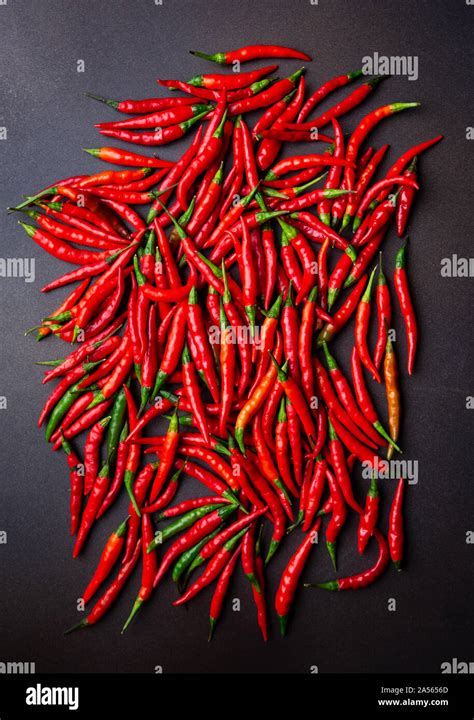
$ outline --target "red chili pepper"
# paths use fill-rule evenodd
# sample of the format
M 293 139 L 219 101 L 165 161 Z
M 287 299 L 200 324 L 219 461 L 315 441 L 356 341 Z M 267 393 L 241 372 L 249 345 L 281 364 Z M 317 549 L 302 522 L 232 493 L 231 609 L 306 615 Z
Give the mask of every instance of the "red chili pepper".
M 307 532 L 311 526 L 315 515 L 319 507 L 322 494 L 324 490 L 327 468 L 327 464 L 322 456 L 317 456 L 314 468 L 314 472 L 309 483 L 307 485 L 305 496 L 301 508 L 304 512 L 304 522 L 302 528 L 303 532 Z
M 394 285 L 400 307 L 404 321 L 407 339 L 407 345 L 408 349 L 407 358 L 407 369 L 409 374 L 412 375 L 417 345 L 417 340 L 418 334 L 416 318 L 410 294 L 406 270 L 406 247 L 404 244 L 397 253 L 394 277 Z
M 311 95 L 303 106 L 297 118 L 297 123 L 302 123 L 309 114 L 314 108 L 318 104 L 328 95 L 339 88 L 343 87 L 359 77 L 363 74 L 363 70 L 357 70 L 333 78 L 322 85 Z
M 379 369 L 385 348 L 386 344 L 387 329 L 391 324 L 391 319 L 392 315 L 390 295 L 387 283 L 382 267 L 382 254 L 380 253 L 379 273 L 378 278 L 376 292 L 377 315 L 378 329 L 377 340 L 374 353 L 374 363 L 377 369 Z
M 358 404 L 366 420 L 370 422 L 380 435 L 392 446 L 400 452 L 401 451 L 394 441 L 385 430 L 379 420 L 366 386 L 358 353 L 355 346 L 352 351 L 351 361 L 353 384 Z
M 171 565 L 178 556 L 187 549 L 191 547 L 214 530 L 218 528 L 222 521 L 235 511 L 235 506 L 230 505 L 222 507 L 213 511 L 201 518 L 188 530 L 173 543 L 164 555 L 156 573 L 153 583 L 153 587 L 156 587 L 164 576 Z
M 182 210 L 186 210 L 189 204 L 189 196 L 191 188 L 197 177 L 203 172 L 209 168 L 218 157 L 222 148 L 224 127 L 227 116 L 225 109 L 225 102 L 221 104 L 220 116 L 220 121 L 212 136 L 205 146 L 202 147 L 185 171 L 178 185 L 177 192 L 177 198 Z
M 313 528 L 306 536 L 301 544 L 288 563 L 283 572 L 275 599 L 275 608 L 279 618 L 280 627 L 280 631 L 283 637 L 286 633 L 288 617 L 294 597 L 300 578 L 310 554 L 311 548 L 317 541 L 321 520 L 318 519 Z
M 292 476 L 288 450 L 289 441 L 288 432 L 288 419 L 286 411 L 286 403 L 285 398 L 282 398 L 278 414 L 277 423 L 275 430 L 275 454 L 279 472 L 285 485 L 294 497 L 298 497 L 299 493 L 298 489 L 294 483 Z
M 304 77 L 301 77 L 295 96 L 287 106 L 284 105 L 281 113 L 274 121 L 269 128 L 261 128 L 260 133 L 264 136 L 265 132 L 269 130 L 273 134 L 278 134 L 283 128 L 285 123 L 290 122 L 294 120 L 302 105 L 304 99 L 305 87 Z M 257 159 L 258 165 L 261 170 L 267 170 L 275 160 L 281 148 L 281 142 L 276 138 L 265 137 L 258 148 Z
M 396 176 L 391 178 L 386 178 L 373 185 L 365 194 L 357 210 L 356 218 L 360 221 L 370 206 L 373 200 L 375 200 L 381 189 L 388 186 L 390 187 L 394 184 L 398 185 L 402 187 L 409 188 L 416 190 L 420 188 L 414 180 L 406 176 Z
M 357 309 L 355 328 L 355 345 L 362 363 L 364 364 L 377 382 L 381 382 L 380 376 L 370 356 L 367 344 L 367 336 L 370 318 L 370 312 L 371 290 L 375 273 L 375 267 L 369 279 L 368 283 Z
M 234 116 L 254 111 L 260 108 L 269 106 L 281 99 L 292 91 L 303 72 L 304 72 L 304 67 L 287 78 L 275 82 L 272 86 L 253 96 L 248 98 L 233 102 L 229 106 L 229 116 Z
M 153 581 L 156 573 L 157 565 L 156 553 L 146 551 L 153 538 L 153 526 L 149 515 L 144 514 L 142 517 L 142 551 L 143 563 L 141 587 L 128 618 L 123 626 L 122 633 L 123 634 L 144 603 L 150 598 L 153 588 Z
M 106 512 L 116 499 L 120 491 L 123 484 L 126 464 L 128 455 L 129 447 L 125 440 L 128 433 L 128 425 L 126 422 L 120 436 L 120 440 L 117 451 L 114 476 L 106 496 L 96 516 L 98 519 Z
M 256 576 L 258 583 L 258 588 L 254 583 L 252 586 L 252 592 L 257 610 L 257 621 L 262 634 L 263 639 L 266 643 L 268 637 L 267 620 L 267 611 L 265 595 L 264 561 L 261 553 L 260 542 L 260 535 L 255 546 L 256 558 L 255 560 Z M 244 541 L 247 536 L 246 534 L 244 537 Z
M 399 571 L 403 557 L 404 536 L 403 523 L 403 513 L 402 509 L 405 484 L 404 479 L 400 478 L 392 503 L 389 516 L 389 527 L 388 538 L 390 554 L 392 560 Z
M 85 474 L 84 479 L 84 494 L 88 495 L 92 488 L 95 482 L 99 468 L 100 460 L 100 447 L 106 427 L 110 421 L 111 415 L 104 418 L 94 425 L 90 431 L 85 444 L 84 453 Z
M 94 606 L 89 615 L 76 625 L 64 633 L 67 634 L 75 630 L 91 626 L 98 622 L 107 612 L 118 597 L 136 565 L 140 552 L 141 543 L 137 542 L 129 560 L 121 565 L 118 575 Z
M 378 454 L 370 450 L 365 446 L 347 430 L 347 428 L 329 411 L 329 418 L 336 431 L 338 436 L 350 452 L 356 456 L 361 462 L 366 464 L 368 467 L 373 468 L 378 460 Z
M 342 129 L 339 123 L 333 117 L 332 122 L 334 133 L 334 146 L 333 157 L 344 157 L 345 148 L 344 147 L 344 137 Z M 342 174 L 342 169 L 337 166 L 332 166 L 329 170 L 325 184 L 325 189 L 335 189 L 339 188 Z M 331 222 L 331 218 L 330 214 L 331 208 L 331 201 L 323 199 L 318 206 L 318 214 L 322 222 L 329 226 Z
M 272 126 L 275 121 L 279 118 L 296 92 L 296 90 L 292 90 L 290 93 L 270 107 L 258 118 L 252 130 L 252 136 L 255 141 L 257 141 L 261 138 L 260 133 Z
M 234 50 L 211 54 L 207 54 L 197 51 L 190 51 L 193 55 L 218 64 L 230 65 L 236 62 L 242 63 L 257 59 L 268 58 L 284 58 L 297 59 L 311 61 L 311 57 L 305 53 L 285 46 L 273 45 L 250 45 Z
M 349 383 L 340 369 L 335 359 L 330 353 L 325 342 L 323 348 L 327 365 L 339 399 L 347 413 L 361 431 L 377 446 L 387 444 L 373 426 L 365 414 L 361 413 L 354 397 Z M 356 348 L 353 349 L 357 352 Z
M 158 168 L 165 167 L 170 168 L 174 166 L 174 162 L 161 159 L 157 157 L 151 157 L 138 154 L 129 151 L 111 147 L 101 147 L 99 148 L 84 148 L 85 151 L 94 157 L 109 163 L 114 164 L 136 167 L 145 167 Z M 182 101 L 186 100 L 186 104 L 192 104 L 194 99 L 184 98 L 176 99 Z
M 159 128 L 153 132 L 135 132 L 131 130 L 115 129 L 104 129 L 98 130 L 102 135 L 126 142 L 147 146 L 157 146 L 164 145 L 184 137 L 191 127 L 209 113 L 209 109 L 194 116 L 190 119 L 168 127 Z
M 171 419 L 163 446 L 160 453 L 160 462 L 150 493 L 150 502 L 153 503 L 159 495 L 171 468 L 173 466 L 179 442 L 179 422 L 176 409 Z
M 362 432 L 354 420 L 348 414 L 340 402 L 333 388 L 328 375 L 320 361 L 316 357 L 315 362 L 315 369 L 318 386 L 325 403 L 328 408 L 349 431 L 362 442 L 376 449 L 376 445 L 368 438 Z
M 209 621 L 210 619 L 210 629 L 208 639 L 209 642 L 212 638 L 215 626 L 221 614 L 226 594 L 240 555 L 241 549 L 240 545 L 234 552 L 221 574 L 216 586 L 211 603 Z
M 128 517 L 109 537 L 99 560 L 99 562 L 92 578 L 81 597 L 86 604 L 90 600 L 102 583 L 106 580 L 120 555 L 125 541 L 124 537 L 126 530 Z
M 344 251 L 348 245 L 347 241 L 330 228 L 326 226 L 314 215 L 306 211 L 302 211 L 304 212 L 292 213 L 290 218 L 305 223 L 313 233 L 314 240 L 322 244 L 329 238 L 332 245 Z
M 343 287 L 346 288 L 354 284 L 364 274 L 380 246 L 385 234 L 385 228 L 382 231 L 372 237 L 372 239 L 363 247 L 353 265 L 349 275 L 345 281 Z
M 361 120 L 352 134 L 347 147 L 346 158 L 349 163 L 355 162 L 360 146 L 372 129 L 383 119 L 401 111 L 419 106 L 421 103 L 393 103 L 378 108 L 372 111 Z M 355 172 L 349 164 L 346 168 L 344 176 L 346 179 L 348 189 L 353 189 L 355 176 Z
M 415 195 L 415 186 L 404 186 L 400 193 L 397 209 L 396 220 L 397 232 L 399 238 L 403 237 Z M 417 160 L 416 155 L 403 175 L 407 178 L 407 179 L 413 180 L 416 184 L 417 178 L 417 173 L 416 168 Z
M 376 152 L 366 165 L 358 177 L 355 189 L 355 193 L 349 197 L 340 229 L 342 230 L 346 227 L 354 216 L 357 210 L 363 195 L 371 179 L 386 153 L 388 149 L 389 145 L 384 145 Z
M 350 95 L 340 102 L 335 105 L 320 116 L 312 120 L 305 123 L 299 122 L 295 124 L 285 126 L 296 130 L 310 130 L 322 127 L 328 124 L 332 119 L 344 115 L 362 103 L 365 99 L 372 91 L 384 78 L 382 77 L 375 77 L 356 88 Z
M 298 312 L 292 301 L 291 292 L 291 286 L 283 306 L 281 316 L 281 324 L 283 336 L 283 345 L 285 357 L 288 363 L 290 376 L 297 382 L 301 382 L 301 378 L 299 358 L 299 321 Z M 269 353 L 271 348 L 262 347 L 262 352 L 266 352 L 268 363 L 270 357 Z
M 44 231 L 21 222 L 20 223 L 30 237 L 44 250 L 56 258 L 73 264 L 82 265 L 88 265 L 99 260 L 104 260 L 107 253 L 109 257 L 112 251 L 105 253 L 96 253 L 84 250 L 80 250 L 73 248 L 65 242 Z
M 358 551 L 361 555 L 363 553 L 367 544 L 374 531 L 378 518 L 378 513 L 380 497 L 376 478 L 372 477 L 370 486 L 366 497 L 365 508 L 359 519 L 358 536 Z
M 70 502 L 71 535 L 75 534 L 79 526 L 83 492 L 83 481 L 82 466 L 78 457 L 61 432 L 62 447 L 66 454 L 70 475 L 70 485 L 71 489 Z
M 309 154 L 305 155 L 294 156 L 281 160 L 269 171 L 265 177 L 265 181 L 269 180 L 273 180 L 282 175 L 288 172 L 315 167 L 323 167 L 327 165 L 345 167 L 353 167 L 353 162 L 346 159 L 332 157 L 328 155 Z
M 330 421 L 329 423 L 329 447 L 331 462 L 338 484 L 347 504 L 359 514 L 362 512 L 362 508 L 356 500 L 353 494 L 351 479 L 348 470 L 343 447 Z
M 240 540 L 242 536 L 247 530 L 245 527 L 242 531 L 238 532 L 235 536 L 230 538 L 220 549 L 217 553 L 209 562 L 208 566 L 200 576 L 198 580 L 194 582 L 191 586 L 178 600 L 174 601 L 173 606 L 181 605 L 187 602 L 213 581 L 223 570 L 229 560 L 236 545 Z M 194 565 L 195 560 L 190 567 Z
M 337 580 L 324 583 L 312 584 L 305 584 L 305 587 L 318 587 L 329 590 L 346 590 L 351 589 L 355 590 L 369 586 L 383 573 L 387 566 L 389 561 L 389 553 L 387 543 L 381 532 L 375 529 L 374 534 L 379 546 L 379 554 L 376 562 L 373 567 L 361 573 L 348 577 L 341 578 Z
M 387 173 L 387 177 L 393 177 L 401 174 L 413 158 L 420 155 L 423 152 L 436 144 L 445 137 L 443 135 L 439 135 L 431 139 L 416 145 L 411 148 L 399 157 L 397 161 L 392 166 Z M 382 202 L 391 192 L 391 188 L 387 188 L 383 191 L 382 191 L 377 199 L 378 202 Z
M 107 462 L 100 471 L 95 481 L 82 515 L 81 522 L 79 527 L 73 552 L 73 558 L 77 558 L 89 534 L 96 517 L 98 511 L 104 499 L 108 489 L 110 481 L 110 469 Z
M 260 412 L 254 416 L 252 427 L 254 441 L 257 454 L 257 465 L 262 474 L 270 484 L 274 487 L 283 508 L 290 520 L 293 520 L 293 515 L 289 498 L 286 490 L 279 476 L 277 468 L 276 468 L 263 436 Z
M 131 500 L 129 506 L 129 513 L 130 517 L 127 532 L 125 554 L 123 561 L 125 564 L 132 555 L 135 544 L 138 538 L 141 524 L 141 513 L 140 509 L 143 505 L 156 468 L 156 463 L 151 463 L 144 466 L 137 476 L 133 486 L 133 492 L 130 487 Z

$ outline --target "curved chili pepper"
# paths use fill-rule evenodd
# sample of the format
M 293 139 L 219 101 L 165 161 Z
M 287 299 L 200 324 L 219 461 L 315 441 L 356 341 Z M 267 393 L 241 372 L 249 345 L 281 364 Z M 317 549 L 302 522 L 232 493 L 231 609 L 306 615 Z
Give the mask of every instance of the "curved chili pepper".
M 337 580 L 316 584 L 312 583 L 305 584 L 305 587 L 319 587 L 328 590 L 346 590 L 351 589 L 355 590 L 369 586 L 383 573 L 387 566 L 389 561 L 389 553 L 387 543 L 380 530 L 374 529 L 374 537 L 376 538 L 379 548 L 379 554 L 375 564 L 369 569 L 364 572 L 348 577 L 341 578 Z
M 346 158 L 349 163 L 355 162 L 360 146 L 372 129 L 383 119 L 401 111 L 419 106 L 421 103 L 393 103 L 378 108 L 372 111 L 361 120 L 352 134 L 349 140 L 346 153 Z M 344 176 L 346 179 L 348 189 L 353 189 L 355 176 L 354 169 L 349 165 L 344 172 Z
M 281 175 L 292 171 L 314 167 L 323 167 L 327 165 L 331 166 L 333 165 L 342 167 L 353 166 L 353 163 L 343 158 L 334 158 L 329 155 L 308 154 L 310 155 L 293 156 L 280 161 L 269 171 L 265 177 L 265 181 L 269 180 L 273 180 L 277 178 Z
M 313 528 L 306 536 L 297 550 L 291 558 L 284 570 L 282 575 L 275 599 L 275 608 L 279 619 L 281 636 L 285 636 L 286 632 L 288 617 L 294 597 L 300 578 L 310 554 L 311 549 L 317 540 L 317 536 L 320 528 L 321 520 L 318 519 Z
M 414 146 L 400 156 L 396 162 L 392 166 L 387 173 L 387 177 L 392 177 L 398 175 L 403 172 L 412 159 L 436 144 L 444 138 L 444 135 L 439 135 L 429 140 Z M 378 202 L 382 202 L 391 192 L 391 188 L 387 188 L 382 191 L 377 199 Z

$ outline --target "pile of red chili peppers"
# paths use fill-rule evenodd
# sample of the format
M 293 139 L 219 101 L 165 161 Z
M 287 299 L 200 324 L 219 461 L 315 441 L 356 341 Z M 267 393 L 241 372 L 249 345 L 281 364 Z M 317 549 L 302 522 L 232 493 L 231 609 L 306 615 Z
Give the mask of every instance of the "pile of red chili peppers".
M 350 512 L 358 514 L 358 551 L 362 554 L 371 540 L 379 547 L 376 562 L 361 573 L 317 584 L 328 590 L 358 589 L 372 584 L 386 569 L 391 559 L 398 569 L 403 559 L 403 500 L 405 479 L 385 483 L 392 498 L 386 535 L 379 528 L 380 485 L 374 471 L 364 498 L 354 496 L 352 480 L 357 462 L 370 468 L 399 450 L 400 406 L 398 363 L 391 330 L 392 302 L 380 250 L 393 218 L 402 239 L 419 184 L 417 159 L 443 136 L 425 140 L 403 152 L 381 179 L 374 179 L 389 148 L 365 145 L 377 123 L 419 103 L 394 103 L 371 109 L 355 127 L 341 127 L 341 119 L 375 92 L 381 78 L 365 78 L 358 70 L 331 79 L 307 97 L 303 67 L 284 80 L 270 77 L 277 64 L 250 71 L 204 74 L 184 80 L 158 80 L 170 92 L 166 97 L 117 101 L 92 96 L 130 118 L 97 124 L 101 136 L 154 149 L 190 134 L 192 139 L 177 162 L 108 145 L 86 151 L 114 168 L 60 180 L 16 206 L 34 223 L 20 223 L 33 240 L 53 257 L 77 266 L 42 288 L 42 292 L 73 286 L 65 300 L 37 327 L 39 341 L 51 334 L 74 346 L 66 357 L 49 362 L 43 382 L 57 381 L 38 418 L 53 449 L 64 451 L 69 469 L 71 534 L 75 536 L 74 558 L 81 552 L 94 526 L 124 491 L 129 495 L 128 515 L 109 538 L 83 596 L 88 611 L 77 627 L 92 626 L 105 615 L 140 562 L 142 578 L 125 629 L 168 573 L 180 592 L 175 605 L 184 604 L 214 582 L 210 611 L 210 635 L 222 613 L 231 578 L 240 562 L 249 582 L 262 635 L 267 639 L 267 595 L 265 569 L 287 533 L 301 534 L 296 551 L 284 569 L 274 601 L 282 633 L 311 548 L 322 534 L 335 569 L 337 541 Z M 406 334 L 408 374 L 413 372 L 417 343 L 417 322 L 408 288 L 405 241 L 398 252 L 392 279 Z M 215 55 L 194 54 L 223 66 L 261 59 L 291 58 L 306 62 L 312 58 L 288 47 L 257 45 Z M 334 349 L 334 338 L 355 317 L 350 380 L 340 369 Z M 371 400 L 369 382 L 386 385 L 387 419 L 382 424 Z M 319 103 L 347 86 L 346 96 L 321 113 Z M 303 141 L 306 153 L 279 157 L 282 147 Z M 193 499 L 176 500 L 182 483 L 201 491 Z M 368 343 L 371 315 L 379 327 L 374 349 Z M 165 431 L 155 436 L 149 425 L 159 417 Z M 75 444 L 85 433 L 82 455 Z

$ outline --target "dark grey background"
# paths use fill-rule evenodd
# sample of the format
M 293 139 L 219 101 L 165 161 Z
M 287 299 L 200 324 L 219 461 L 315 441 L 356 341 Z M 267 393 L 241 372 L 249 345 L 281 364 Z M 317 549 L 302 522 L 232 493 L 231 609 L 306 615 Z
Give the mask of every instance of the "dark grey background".
M 0 340 L 1 344 L 0 393 L 8 398 L 8 409 L 0 412 L 1 461 L 0 528 L 8 531 L 8 543 L 0 548 L 0 661 L 35 661 L 38 672 L 153 671 L 158 664 L 167 672 L 307 672 L 316 664 L 321 672 L 438 672 L 442 661 L 472 659 L 473 545 L 466 544 L 466 532 L 474 529 L 471 455 L 473 434 L 472 413 L 464 408 L 472 386 L 472 279 L 440 278 L 440 260 L 455 253 L 468 258 L 472 242 L 473 143 L 466 140 L 466 127 L 474 123 L 472 83 L 472 40 L 474 9 L 462 2 L 387 0 L 362 1 L 322 0 L 315 6 L 308 0 L 253 2 L 249 0 L 165 0 L 158 6 L 151 0 L 10 0 L 0 8 L 1 123 L 8 130 L 8 140 L 0 141 L 1 209 L 49 182 L 73 174 L 97 171 L 101 165 L 80 150 L 101 144 L 92 123 L 113 118 L 114 113 L 83 96 L 86 90 L 116 98 L 153 96 L 156 77 L 189 77 L 212 67 L 188 54 L 188 49 L 223 50 L 254 42 L 283 43 L 302 48 L 315 56 L 306 73 L 310 88 L 337 74 L 359 67 L 365 54 L 418 55 L 419 81 L 396 76 L 383 84 L 362 110 L 396 100 L 420 100 L 423 107 L 387 121 L 371 135 L 372 144 L 392 143 L 388 163 L 412 144 L 442 132 L 447 138 L 420 161 L 423 190 L 410 226 L 409 272 L 422 333 L 415 375 L 408 381 L 403 370 L 404 417 L 402 442 L 408 458 L 419 461 L 419 484 L 408 489 L 406 506 L 408 542 L 406 568 L 399 576 L 392 569 L 372 588 L 360 593 L 327 594 L 320 590 L 300 592 L 287 639 L 280 641 L 272 612 L 271 640 L 265 645 L 260 639 L 248 586 L 240 575 L 230 595 L 241 599 L 241 613 L 227 610 L 211 645 L 206 642 L 209 593 L 203 593 L 187 611 L 170 607 L 174 590 L 165 583 L 124 638 L 118 633 L 140 582 L 136 575 L 110 616 L 94 629 L 63 638 L 62 631 L 76 620 L 75 603 L 88 579 L 106 537 L 123 516 L 124 505 L 118 506 L 101 522 L 81 559 L 72 562 L 68 527 L 68 486 L 64 458 L 50 453 L 36 427 L 36 417 L 48 391 L 40 385 L 41 371 L 32 361 L 58 355 L 59 341 L 39 344 L 21 334 L 59 303 L 59 299 L 40 295 L 38 288 L 64 270 L 60 264 L 39 251 L 16 224 L 16 217 L 0 213 L 2 257 L 36 257 L 36 283 L 26 285 L 21 279 L 1 279 Z M 354 558 L 354 524 L 341 540 L 340 569 L 346 573 L 367 565 L 373 557 Z M 333 577 L 324 547 L 316 549 L 304 577 L 313 580 Z M 272 594 L 284 563 L 297 540 L 295 536 L 282 549 L 269 571 Z M 386 245 L 386 271 L 391 271 L 398 242 L 392 230 Z M 348 331 L 335 348 L 338 359 L 347 357 L 352 342 Z M 342 122 L 347 132 L 362 113 L 358 110 Z M 394 483 L 383 486 L 385 516 Z M 281 62 L 281 76 L 297 68 L 297 63 Z M 397 346 L 402 363 L 406 353 L 402 331 Z M 397 600 L 397 612 L 387 612 L 388 598 Z M 164 148 L 162 156 L 172 158 L 179 148 Z M 85 73 L 76 72 L 77 60 L 85 60 Z

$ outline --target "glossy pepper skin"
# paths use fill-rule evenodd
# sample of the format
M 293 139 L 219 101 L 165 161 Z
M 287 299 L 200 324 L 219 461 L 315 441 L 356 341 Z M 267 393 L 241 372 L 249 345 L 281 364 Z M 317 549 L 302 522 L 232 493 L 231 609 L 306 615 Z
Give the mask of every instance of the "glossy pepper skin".
M 318 518 L 312 530 L 307 533 L 303 541 L 288 563 L 283 572 L 277 592 L 275 600 L 275 608 L 279 619 L 281 635 L 285 635 L 288 621 L 288 617 L 298 585 L 300 578 L 310 554 L 312 547 L 317 540 L 317 536 L 322 521 Z
M 409 289 L 408 280 L 406 270 L 406 247 L 404 244 L 397 253 L 396 259 L 394 277 L 394 285 L 405 326 L 407 341 L 408 352 L 407 361 L 407 369 L 410 376 L 413 372 L 414 364 L 417 347 L 418 331 L 416 317 Z
M 141 577 L 124 631 L 169 571 L 180 593 L 175 605 L 187 604 L 212 583 L 217 583 L 210 610 L 211 636 L 237 565 L 240 560 L 260 633 L 267 640 L 266 569 L 287 534 L 296 530 L 296 551 L 283 572 L 275 603 L 283 633 L 315 534 L 321 529 L 335 570 L 337 540 L 350 538 L 349 521 L 358 529 L 354 538 L 363 568 L 365 549 L 379 547 L 378 560 L 364 571 L 321 585 L 328 590 L 366 588 L 380 576 L 391 557 L 397 568 L 404 560 L 404 479 L 399 482 L 387 506 L 388 485 L 377 481 L 381 449 L 392 457 L 400 431 L 402 389 L 395 356 L 389 286 L 392 281 L 405 324 L 408 376 L 413 373 L 418 331 L 406 273 L 406 245 L 398 252 L 393 278 L 372 271 L 375 256 L 390 238 L 391 221 L 403 235 L 418 187 L 417 157 L 440 140 L 441 136 L 413 145 L 385 170 L 381 164 L 390 146 L 368 146 L 369 136 L 382 120 L 419 103 L 392 103 L 360 113 L 358 122 L 348 114 L 373 93 L 382 78 L 362 78 L 362 70 L 343 73 L 308 94 L 303 66 L 288 77 L 272 77 L 276 64 L 243 72 L 238 63 L 265 58 L 310 59 L 303 52 L 282 46 L 254 45 L 198 58 L 233 66 L 231 72 L 200 72 L 189 80 L 158 79 L 169 97 L 122 100 L 91 97 L 128 116 L 95 124 L 102 135 L 150 148 L 191 136 L 174 161 L 111 147 L 89 148 L 86 153 L 111 165 L 59 180 L 23 199 L 13 210 L 26 214 L 25 232 L 54 259 L 74 266 L 41 288 L 44 294 L 65 286 L 63 298 L 36 326 L 38 341 L 52 335 L 66 344 L 65 357 L 38 363 L 47 367 L 43 384 L 56 380 L 39 416 L 50 448 L 64 450 L 70 475 L 70 518 L 74 558 L 81 553 L 99 518 L 124 494 L 128 513 L 104 535 L 105 545 L 83 595 L 87 603 L 100 597 L 78 628 L 95 624 L 109 610 L 139 563 Z M 380 421 L 371 394 L 370 375 L 380 382 L 383 373 L 387 402 L 387 432 Z M 376 283 L 377 339 L 372 346 L 371 293 Z M 352 334 L 350 383 L 341 349 Z M 369 481 L 361 492 L 358 462 Z M 309 149 L 285 143 L 324 142 Z

